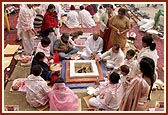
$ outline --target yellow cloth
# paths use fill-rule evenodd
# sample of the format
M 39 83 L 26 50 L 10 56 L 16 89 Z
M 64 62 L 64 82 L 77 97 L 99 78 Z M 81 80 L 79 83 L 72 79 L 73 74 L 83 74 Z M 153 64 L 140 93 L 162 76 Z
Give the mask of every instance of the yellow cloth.
M 13 57 L 4 57 L 4 71 L 5 69 L 5 68 L 9 66 L 11 62 Z
M 46 105 L 35 108 L 39 111 L 43 111 L 47 109 L 48 109 L 49 105 L 48 102 Z
M 10 26 L 7 14 L 6 9 L 4 13 L 5 20 L 7 27 L 9 33 L 10 30 Z
M 19 45 L 13 45 L 7 44 L 7 45 L 4 50 L 4 54 L 14 54 L 17 50 L 19 47 Z
M 115 44 L 119 44 L 122 50 L 124 50 L 126 42 L 127 36 L 126 37 L 127 33 L 124 33 L 120 35 L 117 34 L 116 30 L 112 28 L 111 31 L 110 37 L 108 45 L 108 49 L 109 49 Z M 117 14 L 116 16 L 113 16 L 109 22 L 110 25 L 112 25 L 118 29 L 119 29 L 120 33 L 121 32 L 125 30 L 130 28 L 130 22 L 128 18 L 126 16 L 122 19 L 119 18 Z
M 81 105 L 82 107 L 81 102 L 81 98 L 78 98 L 79 103 L 78 110 L 78 111 L 82 111 L 82 108 Z
M 88 103 L 89 99 L 93 96 L 89 95 L 84 97 L 83 98 L 88 108 L 91 108 L 90 104 Z

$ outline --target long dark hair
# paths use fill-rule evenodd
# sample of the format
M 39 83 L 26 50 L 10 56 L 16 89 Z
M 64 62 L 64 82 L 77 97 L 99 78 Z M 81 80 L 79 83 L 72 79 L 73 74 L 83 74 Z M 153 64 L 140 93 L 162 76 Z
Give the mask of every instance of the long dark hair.
M 145 57 L 141 59 L 140 64 L 140 69 L 144 77 L 145 76 L 149 78 L 150 78 L 151 82 L 150 90 L 148 96 L 148 98 L 146 99 L 150 100 L 150 96 L 152 89 L 154 81 L 155 66 L 155 64 L 153 60 L 154 59 L 152 59 L 148 57 Z
M 147 46 L 149 46 L 151 51 L 155 50 L 156 46 L 156 45 L 152 37 L 150 36 L 145 36 L 142 38 L 142 42 L 145 43 L 146 43 Z

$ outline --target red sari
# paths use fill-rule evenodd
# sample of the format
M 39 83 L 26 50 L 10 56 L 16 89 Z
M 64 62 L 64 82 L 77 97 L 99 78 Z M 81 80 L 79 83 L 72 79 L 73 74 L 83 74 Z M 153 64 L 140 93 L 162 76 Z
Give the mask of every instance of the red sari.
M 47 9 L 43 19 L 42 26 L 42 31 L 44 31 L 51 28 L 58 27 L 58 24 L 57 13 L 48 11 Z
M 112 16 L 108 16 L 108 20 L 107 25 L 106 27 L 109 29 L 105 29 L 105 31 L 104 31 L 102 39 L 103 39 L 103 50 L 104 52 L 110 50 L 106 48 L 108 47 L 107 46 L 109 41 L 111 31 L 111 27 L 110 29 L 109 26 L 109 21 Z

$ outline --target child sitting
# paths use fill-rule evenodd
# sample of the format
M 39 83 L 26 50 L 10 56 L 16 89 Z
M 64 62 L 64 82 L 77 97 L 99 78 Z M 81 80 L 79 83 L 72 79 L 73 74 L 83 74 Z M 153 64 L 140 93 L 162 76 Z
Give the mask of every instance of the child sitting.
M 42 69 L 40 65 L 34 65 L 32 68 L 32 74 L 31 74 L 28 76 L 26 82 L 25 80 L 26 90 L 26 99 L 29 104 L 34 107 L 38 107 L 46 105 L 49 100 L 47 95 L 50 89 L 48 86 L 46 81 L 40 76 L 42 72 Z
M 129 67 L 126 65 L 122 65 L 120 68 L 121 76 L 120 74 L 121 78 L 121 82 L 123 85 L 124 91 L 126 89 L 128 84 L 129 84 L 130 80 L 130 78 L 128 74 L 129 74 Z
M 54 85 L 52 89 L 48 94 L 49 99 L 50 111 L 77 111 L 78 109 L 78 97 L 75 93 L 74 95 L 74 92 L 65 85 L 63 78 L 59 77 L 60 78 L 57 78 Z
M 42 69 L 42 73 L 41 76 L 44 80 L 48 82 L 52 85 L 51 81 L 52 83 L 53 79 L 55 81 L 54 79 L 56 79 L 58 75 L 54 72 L 51 71 L 48 65 L 44 62 L 45 58 L 45 54 L 42 52 L 38 52 L 33 59 L 31 67 L 31 69 L 30 73 L 32 74 L 33 70 L 32 71 L 33 66 L 40 64 L 38 65 L 40 65 Z
M 136 63 L 135 64 L 136 60 L 134 59 L 135 55 L 135 51 L 131 49 L 126 52 L 126 56 L 124 60 L 124 65 L 126 65 L 130 68 L 130 72 L 134 66 Z
M 49 62 L 51 65 L 54 61 L 53 58 L 54 57 L 50 55 L 50 44 L 51 42 L 49 38 L 47 37 L 43 37 L 41 40 L 41 42 L 39 42 L 36 50 L 36 53 L 41 52 L 43 52 L 45 55 L 46 56 L 45 61 L 48 65 Z

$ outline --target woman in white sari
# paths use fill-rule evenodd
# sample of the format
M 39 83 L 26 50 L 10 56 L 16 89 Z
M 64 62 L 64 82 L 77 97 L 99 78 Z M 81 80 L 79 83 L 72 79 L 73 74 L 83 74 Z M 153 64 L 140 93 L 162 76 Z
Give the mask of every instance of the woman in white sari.
M 137 75 L 141 73 L 140 70 L 139 64 L 138 64 L 141 60 L 143 57 L 148 57 L 152 59 L 153 59 L 153 60 L 155 64 L 155 71 L 156 77 L 157 79 L 157 74 L 156 69 L 157 65 L 157 61 L 159 57 L 156 49 L 156 45 L 152 37 L 150 36 L 144 36 L 142 39 L 142 44 L 143 48 L 142 48 L 137 56 L 137 64 L 135 64 L 135 67 L 134 65 L 132 72 L 131 70 L 131 75 Z

